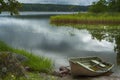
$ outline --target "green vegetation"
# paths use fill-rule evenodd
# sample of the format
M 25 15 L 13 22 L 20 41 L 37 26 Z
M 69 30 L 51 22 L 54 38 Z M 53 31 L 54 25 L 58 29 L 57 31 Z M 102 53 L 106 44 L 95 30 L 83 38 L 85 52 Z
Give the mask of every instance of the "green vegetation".
M 58 80 L 57 77 L 50 75 L 42 74 L 36 73 L 32 74 L 34 73 L 27 73 L 29 74 L 28 78 L 29 76 L 28 80 Z M 23 80 L 22 78 L 21 80 Z
M 30 53 L 24 50 L 21 50 L 12 48 L 4 43 L 5 42 L 0 41 L 0 52 L 3 51 L 7 51 L 15 53 L 20 54 L 27 57 L 29 59 L 21 64 L 23 64 L 25 66 L 31 67 L 29 68 L 33 70 L 33 71 L 46 72 L 47 73 L 51 71 L 53 67 L 53 65 L 52 60 L 48 59 L 49 58 L 42 57 L 35 55 L 32 53 Z
M 4 79 L 4 80 L 53 80 L 58 80 L 58 78 L 54 76 L 50 75 L 45 74 L 47 75 L 43 74 L 41 74 L 37 72 L 36 73 L 32 73 L 30 72 L 28 73 L 27 74 L 27 78 L 23 77 L 18 78 L 14 78 L 16 77 L 12 75 L 9 75 L 5 78 Z M 0 77 L 0 80 L 3 80 L 3 79 L 2 79 Z
M 94 29 L 93 28 L 97 29 L 95 28 L 100 29 L 98 28 L 102 29 L 101 28 L 103 29 L 107 27 L 101 27 L 101 25 L 108 26 L 109 24 L 109 29 L 115 29 L 113 28 L 118 29 L 120 26 L 120 12 L 119 14 L 120 10 L 120 0 L 99 0 L 95 2 L 93 2 L 93 4 L 89 7 L 89 11 L 93 13 L 80 13 L 76 14 L 64 15 L 52 16 L 51 19 L 51 24 L 60 25 L 65 25 L 74 27 L 79 28 L 87 28 L 92 29 L 90 28 Z M 88 26 L 89 24 L 89 28 Z
M 0 79 L 1 79 L 5 80 L 4 79 L 9 76 L 16 78 L 20 78 L 21 76 L 25 76 L 25 71 L 23 67 L 20 62 L 16 59 L 17 58 L 13 56 L 13 53 L 7 52 L 0 52 Z
M 93 4 L 89 7 L 89 11 L 92 12 L 96 13 L 107 12 L 113 12 L 111 13 L 116 12 L 120 12 L 120 0 L 98 0 L 97 2 L 93 2 Z
M 46 73 L 51 71 L 53 67 L 52 62 L 50 59 L 43 57 L 38 56 L 33 54 L 34 53 L 30 53 L 24 50 L 14 49 L 13 50 L 12 48 L 13 52 L 26 56 L 29 60 L 23 63 L 25 67 L 26 66 L 29 66 L 33 71 L 46 72 Z
M 97 14 L 93 13 L 77 13 L 79 14 L 74 14 L 64 15 L 52 16 L 51 19 L 51 24 L 56 24 L 57 25 L 64 24 L 62 25 L 71 24 L 69 25 L 74 24 L 76 25 L 77 24 L 86 24 L 93 25 L 97 24 L 98 26 L 98 24 L 111 25 L 120 25 L 120 14 L 118 13 L 103 13 L 105 14 L 101 13 Z
M 105 0 L 100 0 L 97 2 L 93 2 L 92 6 L 89 8 L 90 13 L 91 12 L 98 13 L 103 12 L 107 12 L 108 10 L 106 9 L 108 9 L 107 5 L 107 1 Z
M 109 4 L 108 7 L 110 12 L 120 12 L 120 0 L 109 0 Z
M 10 15 L 16 14 L 20 14 L 18 12 L 19 7 L 20 9 L 22 5 L 17 1 L 15 0 L 0 0 L 0 13 L 3 11 L 9 11 L 10 13 Z
M 0 52 L 5 51 L 12 51 L 12 48 L 5 44 L 4 42 L 0 41 Z
M 49 12 L 54 11 L 62 11 L 67 12 L 67 11 L 71 12 L 76 11 L 87 11 L 89 6 L 85 6 L 71 5 L 65 5 L 51 4 L 22 4 L 22 9 L 21 7 L 20 11 L 51 11 Z

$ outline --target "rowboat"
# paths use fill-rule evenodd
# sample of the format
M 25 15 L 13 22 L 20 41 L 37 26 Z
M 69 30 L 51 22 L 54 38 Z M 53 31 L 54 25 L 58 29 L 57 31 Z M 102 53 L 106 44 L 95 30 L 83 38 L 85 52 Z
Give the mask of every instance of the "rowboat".
M 102 73 L 106 73 L 110 71 L 111 71 L 112 67 L 113 69 L 114 64 L 106 63 L 108 62 L 103 62 L 100 58 L 96 57 L 85 57 L 79 58 L 81 57 L 75 58 L 77 57 L 73 58 L 69 58 L 69 60 L 71 71 L 71 75 L 74 76 L 96 76 L 104 74 Z

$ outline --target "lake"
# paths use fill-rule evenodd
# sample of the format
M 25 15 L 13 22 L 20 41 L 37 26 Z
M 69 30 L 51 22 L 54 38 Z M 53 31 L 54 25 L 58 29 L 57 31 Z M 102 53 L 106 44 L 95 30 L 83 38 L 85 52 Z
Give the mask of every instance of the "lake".
M 114 70 L 117 71 L 119 70 L 120 60 L 120 35 L 117 30 L 112 31 L 102 30 L 91 30 L 83 29 L 79 30 L 74 28 L 62 26 L 61 27 L 57 27 L 50 24 L 50 16 L 60 14 L 71 14 L 72 12 L 71 13 L 67 12 L 42 12 L 22 12 L 20 16 L 14 16 L 12 17 L 10 16 L 6 13 L 1 14 L 0 17 L 0 40 L 2 40 L 11 46 L 15 48 L 17 48 L 24 49 L 37 55 L 44 56 L 51 58 L 55 63 L 55 67 L 57 68 L 61 66 L 67 66 L 69 65 L 68 60 L 69 57 L 80 57 L 93 56 L 97 56 L 101 58 L 105 61 L 115 64 Z

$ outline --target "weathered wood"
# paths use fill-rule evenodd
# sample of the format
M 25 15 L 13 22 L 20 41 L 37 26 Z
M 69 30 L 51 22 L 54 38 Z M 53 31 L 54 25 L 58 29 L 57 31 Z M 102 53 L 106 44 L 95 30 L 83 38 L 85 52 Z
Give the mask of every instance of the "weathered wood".
M 115 65 L 107 63 L 102 61 L 100 58 L 96 57 L 85 57 L 83 58 L 70 58 L 69 60 L 71 68 L 71 72 L 72 76 L 97 76 L 105 73 L 110 71 L 113 67 Z

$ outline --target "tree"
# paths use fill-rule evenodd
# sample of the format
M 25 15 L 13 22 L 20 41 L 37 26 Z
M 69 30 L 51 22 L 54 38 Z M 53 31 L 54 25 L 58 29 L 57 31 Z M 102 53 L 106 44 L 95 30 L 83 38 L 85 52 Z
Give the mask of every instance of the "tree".
M 115 35 L 117 34 L 115 33 L 120 34 L 119 30 L 109 30 L 105 29 L 107 30 L 88 30 L 92 36 L 93 39 L 96 39 L 100 41 L 102 40 L 106 40 L 106 41 L 110 42 L 115 44 L 114 49 L 114 50 L 117 55 L 117 58 L 116 56 L 117 60 L 117 65 L 120 65 L 120 44 L 119 46 L 120 42 L 120 35 Z M 96 33 L 97 31 L 97 35 Z M 106 35 L 107 33 L 107 37 Z M 116 43 L 114 43 L 114 42 L 115 42 Z
M 107 10 L 107 1 L 105 0 L 100 0 L 97 2 L 93 2 L 93 3 L 89 9 L 90 12 L 98 13 L 102 12 L 106 12 Z
M 90 12 L 100 13 L 101 12 L 109 12 L 107 11 L 112 12 L 120 12 L 120 0 L 100 0 L 97 2 L 93 2 L 93 3 L 89 9 Z
M 20 5 L 22 4 L 15 0 L 0 0 L 0 12 L 3 11 L 9 11 L 10 13 L 10 15 L 16 14 L 20 14 L 18 12 L 19 7 L 20 9 L 22 5 Z
M 112 11 L 116 12 L 120 12 L 120 0 L 111 0 L 107 1 L 109 2 L 108 8 L 109 6 L 109 11 L 114 12 Z
M 6 3 L 2 0 L 0 0 L 0 14 L 1 12 L 1 11 L 5 9 Z

